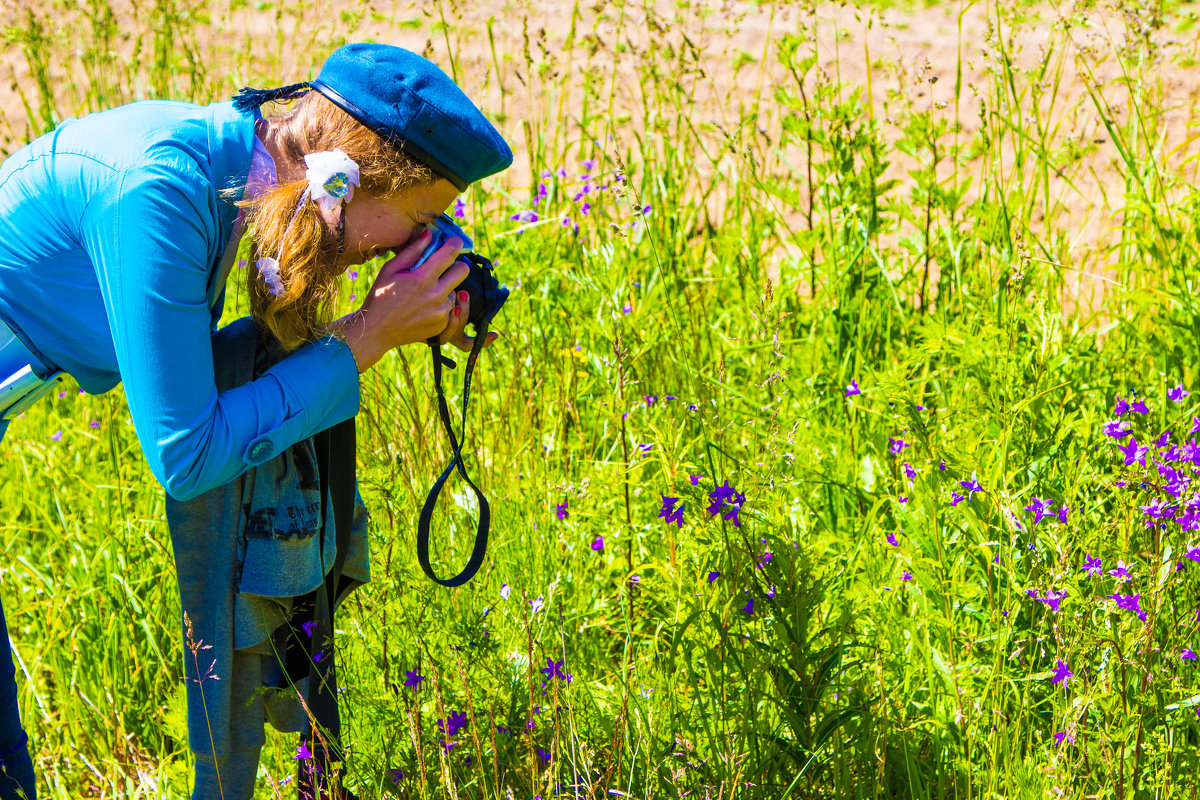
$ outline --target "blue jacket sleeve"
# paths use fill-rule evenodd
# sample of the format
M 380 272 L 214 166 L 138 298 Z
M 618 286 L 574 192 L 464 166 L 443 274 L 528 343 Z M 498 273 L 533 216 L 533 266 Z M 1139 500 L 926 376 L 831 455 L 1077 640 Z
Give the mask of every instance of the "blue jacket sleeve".
M 152 471 L 172 497 L 186 501 L 227 483 L 252 466 L 264 463 L 291 445 L 358 413 L 359 404 L 358 371 L 347 344 L 331 337 L 306 345 L 278 363 L 259 379 L 219 394 L 215 384 L 206 289 L 210 265 L 221 249 L 216 211 L 217 193 L 196 164 L 181 156 L 175 163 L 157 163 L 113 174 L 108 186 L 91 198 L 81 220 L 82 243 L 95 267 L 135 430 Z

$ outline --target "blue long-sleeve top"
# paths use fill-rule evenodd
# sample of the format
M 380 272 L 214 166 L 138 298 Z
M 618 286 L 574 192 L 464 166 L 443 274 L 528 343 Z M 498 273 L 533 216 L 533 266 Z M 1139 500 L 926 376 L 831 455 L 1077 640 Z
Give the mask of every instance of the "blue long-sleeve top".
M 45 365 L 67 371 L 88 393 L 103 393 L 123 383 L 133 423 L 152 471 L 170 495 L 185 501 L 226 483 L 295 443 L 358 413 L 359 373 L 346 343 L 331 336 L 298 349 L 258 379 L 224 393 L 216 389 L 210 337 L 222 313 L 225 274 L 219 268 L 238 213 L 233 203 L 240 195 L 251 163 L 255 117 L 235 110 L 229 101 L 208 106 L 160 101 L 142 101 L 65 122 L 0 163 L 0 317 Z

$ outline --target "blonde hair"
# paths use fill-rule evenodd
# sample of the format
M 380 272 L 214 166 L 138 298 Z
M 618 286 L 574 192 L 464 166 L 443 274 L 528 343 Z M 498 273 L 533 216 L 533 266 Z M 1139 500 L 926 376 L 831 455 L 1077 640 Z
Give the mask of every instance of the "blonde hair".
M 278 259 L 283 291 L 279 296 L 272 293 L 262 274 L 253 267 L 247 270 L 246 284 L 252 315 L 276 337 L 285 351 L 291 351 L 328 333 L 328 315 L 338 295 L 338 233 L 325 222 L 316 203 L 309 199 L 296 211 L 308 181 L 302 179 L 274 186 L 260 195 L 237 202 L 246 211 L 246 225 L 251 234 L 251 266 L 263 255 Z M 384 199 L 395 198 L 407 189 L 434 184 L 438 176 L 341 110 L 318 92 L 310 91 L 300 97 L 296 103 L 270 119 L 282 157 L 291 162 L 301 162 L 306 154 L 338 148 L 358 164 L 361 182 L 355 191 Z

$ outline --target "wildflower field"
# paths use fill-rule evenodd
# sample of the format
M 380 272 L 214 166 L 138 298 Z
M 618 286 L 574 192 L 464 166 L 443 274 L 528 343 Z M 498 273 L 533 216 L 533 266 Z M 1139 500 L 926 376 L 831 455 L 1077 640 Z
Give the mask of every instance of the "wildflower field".
M 1197 6 L 1182 2 L 968 3 L 922 6 L 626 0 L 603 4 L 227 0 L 47 0 L 3 9 L 0 148 L 6 155 L 65 118 L 151 96 L 213 103 L 241 88 L 307 80 L 334 46 L 363 39 L 403 44 L 436 60 L 496 121 L 517 152 L 514 169 L 464 193 L 453 211 L 513 292 L 496 325 L 507 334 L 480 361 L 468 416 L 467 467 L 492 502 L 491 544 L 483 570 L 461 589 L 436 587 L 417 567 L 415 527 L 426 492 L 451 455 L 434 403 L 427 348 L 393 354 L 364 379 L 358 428 L 360 489 L 371 512 L 371 579 L 338 614 L 339 669 L 350 786 L 361 798 L 1179 798 L 1200 796 L 1200 247 L 1196 111 L 1200 42 Z M 26 722 L 45 797 L 186 798 L 190 785 L 179 603 L 161 490 L 145 464 L 120 391 L 91 397 L 70 386 L 14 423 L 0 446 L 1 583 Z M 474 533 L 474 495 L 453 481 L 438 508 L 433 555 L 443 576 L 465 564 Z M 293 797 L 297 738 L 269 731 L 256 798 Z M 371 284 L 371 264 L 345 275 L 345 309 Z M 460 370 L 447 373 L 452 406 L 460 400 Z M 245 314 L 244 299 L 231 299 L 226 319 Z

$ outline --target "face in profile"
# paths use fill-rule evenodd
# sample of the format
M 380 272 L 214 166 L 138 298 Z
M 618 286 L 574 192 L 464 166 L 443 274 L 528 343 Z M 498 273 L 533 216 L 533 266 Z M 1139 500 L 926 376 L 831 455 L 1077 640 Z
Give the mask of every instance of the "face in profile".
M 386 199 L 373 197 L 363 192 L 356 192 L 352 201 L 346 206 L 345 229 L 345 251 L 339 259 L 339 266 L 349 266 L 363 263 L 386 253 L 400 250 L 421 234 L 429 224 L 446 211 L 458 195 L 458 190 L 448 180 L 440 179 L 433 184 L 409 189 L 396 198 Z

